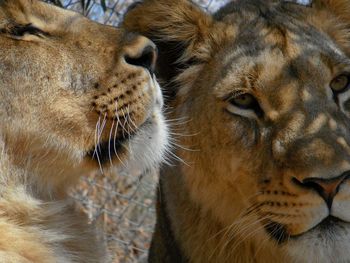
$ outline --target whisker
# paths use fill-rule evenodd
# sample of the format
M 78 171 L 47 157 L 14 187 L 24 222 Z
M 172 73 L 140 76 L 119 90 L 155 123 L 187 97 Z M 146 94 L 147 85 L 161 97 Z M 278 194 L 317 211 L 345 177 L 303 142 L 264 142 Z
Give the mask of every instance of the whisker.
M 238 239 L 239 242 L 235 242 L 237 243 L 231 247 L 230 248 L 227 253 L 226 258 L 228 258 L 234 253 L 240 251 L 238 250 L 237 250 L 240 246 L 244 244 L 245 241 L 251 238 L 263 230 L 264 230 L 264 225 L 260 224 L 258 226 L 254 226 L 254 230 L 248 233 L 245 231 L 244 235 L 242 232 L 241 236 L 246 235 L 240 240 Z M 232 241 L 233 237 L 231 240 Z
M 126 111 L 127 111 L 127 117 L 124 119 L 127 121 L 126 125 L 127 123 L 128 131 L 127 130 L 128 137 L 128 143 L 129 153 L 132 154 L 131 141 L 130 128 L 129 119 L 131 118 L 130 115 L 129 108 L 129 104 Z
M 97 143 L 99 151 L 101 154 L 101 149 L 100 140 L 102 136 L 102 134 L 106 124 L 106 121 L 107 113 L 105 113 L 102 123 L 102 126 L 103 127 L 99 126 L 98 134 L 98 138 Z
M 116 110 L 116 114 L 117 122 L 115 131 L 114 136 L 113 144 L 114 152 L 117 158 L 123 166 L 125 169 L 126 167 L 125 163 L 121 160 L 121 159 L 118 154 L 116 147 L 117 136 L 119 124 L 121 124 L 121 123 L 118 112 L 118 104 L 116 100 L 115 104 Z
M 201 132 L 199 132 L 192 134 L 184 134 L 178 133 L 171 131 L 170 130 L 169 134 L 174 136 L 183 137 L 193 137 L 201 134 L 199 133 Z
M 94 158 L 96 153 L 97 153 L 98 141 L 98 133 L 99 129 L 98 127 L 100 126 L 101 116 L 100 114 L 99 117 L 95 127 L 95 134 L 94 138 L 95 146 L 94 152 L 92 158 Z
M 264 221 L 272 218 L 270 216 L 267 216 L 260 218 L 240 229 L 236 228 L 234 232 L 233 230 L 231 236 L 232 236 L 231 240 L 235 237 L 244 237 L 242 238 L 237 238 L 237 240 L 230 249 L 231 253 L 233 252 L 242 244 L 248 239 L 250 238 L 265 228 L 265 224 L 262 222 Z M 254 230 L 248 233 L 246 232 L 253 228 Z
M 127 109 L 128 117 L 129 115 L 128 125 L 133 134 L 134 134 L 136 133 L 138 129 L 134 122 L 133 122 L 130 114 L 130 110 L 129 106 L 131 105 L 128 105 Z M 130 126 L 130 123 L 134 126 L 135 130 Z
M 217 244 L 217 245 L 212 252 L 209 258 L 210 259 L 214 256 L 217 250 L 221 247 L 219 254 L 222 254 L 223 252 L 223 251 L 232 240 L 233 239 L 228 237 L 228 236 L 232 230 L 233 229 L 237 228 L 238 226 L 246 224 L 246 222 L 248 222 L 252 220 L 251 216 L 246 216 L 234 221 L 232 224 L 222 230 L 221 232 L 225 231 Z
M 171 157 L 185 165 L 189 167 L 191 167 L 191 165 L 190 165 L 181 158 L 178 156 L 172 151 L 166 151 L 166 154 L 169 154 Z
M 176 147 L 174 148 L 179 148 L 185 150 L 185 151 L 194 152 L 200 152 L 200 150 L 198 149 L 191 149 L 183 146 L 178 143 L 173 142 L 175 141 L 169 140 L 170 145 Z
M 123 109 L 121 109 L 121 111 L 123 115 L 124 120 L 123 124 L 121 121 L 122 133 L 123 138 L 125 137 L 125 133 L 127 133 L 125 126 L 126 124 L 127 118 L 125 113 Z
M 224 247 L 221 250 L 220 254 L 231 241 L 236 235 L 240 234 L 241 236 L 254 225 L 258 223 L 261 224 L 265 218 L 261 218 L 255 213 L 255 208 L 260 206 L 259 202 L 254 204 L 250 205 L 238 215 L 234 221 L 228 226 L 224 228 L 207 240 L 207 242 L 214 238 L 223 233 L 223 236 L 219 240 L 225 241 Z M 259 191 L 245 198 L 248 201 L 261 194 L 261 191 Z M 219 242 L 215 248 L 211 256 L 212 257 L 214 256 L 215 252 L 222 243 L 223 242 Z M 229 234 L 233 237 L 228 240 L 225 238 Z M 245 226 L 241 229 L 240 226 Z M 234 244 L 238 242 L 236 241 L 233 245 L 236 246 Z M 261 231 L 262 228 L 259 226 Z M 267 217 L 270 218 L 270 216 Z M 230 250 L 231 252 L 231 247 Z
M 99 115 L 99 118 L 96 124 L 95 131 L 95 143 L 94 152 L 92 156 L 92 158 L 93 160 L 96 156 L 97 162 L 98 160 L 99 167 L 101 174 L 105 174 L 104 173 L 101 162 L 99 155 L 99 150 L 98 152 L 99 144 L 99 131 L 101 123 L 100 124 L 101 119 L 101 115 Z
M 112 166 L 113 166 L 112 158 L 111 153 L 111 143 L 113 130 L 115 121 L 114 118 L 112 124 L 109 135 L 108 148 L 108 153 L 111 167 Z
M 136 133 L 139 129 L 132 119 L 131 117 L 130 120 L 130 121 L 132 125 L 133 125 L 135 130 L 132 132 Z

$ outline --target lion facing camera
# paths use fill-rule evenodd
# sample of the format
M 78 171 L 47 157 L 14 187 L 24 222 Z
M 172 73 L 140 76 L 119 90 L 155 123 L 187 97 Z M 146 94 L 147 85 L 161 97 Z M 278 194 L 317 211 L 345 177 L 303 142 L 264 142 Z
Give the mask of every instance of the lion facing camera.
M 97 24 L 76 13 L 58 8 L 36 0 L 0 0 L 0 192 L 0 262 L 39 262 L 103 262 L 107 260 L 101 241 L 92 226 L 88 226 L 86 217 L 75 210 L 74 203 L 67 195 L 67 191 L 77 182 L 79 176 L 95 169 L 106 169 L 112 166 L 131 166 L 144 170 L 160 163 L 167 144 L 167 130 L 162 113 L 163 102 L 160 89 L 153 75 L 157 52 L 154 44 L 146 38 L 123 30 Z
M 156 229 L 148 262 L 175 263 L 350 263 L 350 0 L 285 1 L 275 0 L 232 0 L 214 15 L 206 13 L 188 0 L 145 0 L 129 12 L 124 22 L 125 27 L 143 34 L 156 41 L 160 53 L 157 69 L 168 97 L 169 108 L 173 109 L 169 115 L 172 120 L 172 131 L 179 146 L 173 153 L 183 160 L 172 166 L 166 165 L 161 170 Z M 297 2 L 311 2 L 308 6 Z

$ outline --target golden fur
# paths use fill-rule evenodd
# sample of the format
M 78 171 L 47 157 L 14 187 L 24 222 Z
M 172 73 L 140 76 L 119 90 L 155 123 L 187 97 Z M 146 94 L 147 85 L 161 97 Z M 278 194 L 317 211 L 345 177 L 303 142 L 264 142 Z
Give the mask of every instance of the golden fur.
M 90 262 L 106 262 L 108 258 L 102 240 L 84 215 L 75 209 L 74 203 L 67 195 L 68 190 L 77 182 L 79 176 L 96 169 L 106 170 L 111 166 L 122 167 L 135 166 L 143 171 L 160 162 L 166 143 L 167 132 L 161 112 L 162 100 L 160 89 L 152 75 L 156 55 L 155 46 L 149 39 L 123 30 L 97 24 L 76 13 L 58 8 L 36 0 L 0 0 L 0 201 L 0 263 L 53 262 L 57 263 Z
M 350 161 L 350 76 L 350 2 L 346 0 L 315 0 L 311 6 L 303 6 L 285 1 L 239 0 L 231 2 L 214 15 L 209 15 L 187 0 L 145 0 L 127 14 L 124 25 L 129 29 L 146 35 L 158 44 L 160 52 L 158 74 L 166 85 L 164 91 L 168 96 L 168 103 L 172 111 L 169 118 L 184 124 L 172 127 L 179 146 L 174 153 L 185 162 L 178 161 L 175 167 L 164 166 L 161 175 L 157 225 L 150 254 L 149 262 L 266 262 L 350 262 L 350 183 L 349 179 Z

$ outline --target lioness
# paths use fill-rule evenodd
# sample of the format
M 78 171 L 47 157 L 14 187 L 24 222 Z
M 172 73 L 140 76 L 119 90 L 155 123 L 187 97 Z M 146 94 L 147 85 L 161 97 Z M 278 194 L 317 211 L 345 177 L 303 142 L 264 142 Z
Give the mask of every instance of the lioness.
M 79 176 L 95 169 L 107 169 L 111 165 L 128 167 L 132 165 L 144 170 L 159 162 L 166 146 L 167 130 L 161 111 L 163 102 L 160 89 L 153 76 L 156 53 L 155 45 L 149 39 L 123 30 L 97 24 L 76 13 L 58 8 L 36 0 L 0 0 L 0 194 L 0 262 L 62 262 L 104 262 L 106 259 L 102 244 L 92 226 L 88 225 L 85 216 L 74 210 L 74 204 L 67 196 L 67 191 L 76 183 Z
M 168 102 L 174 110 L 169 116 L 185 124 L 174 127 L 179 147 L 174 153 L 186 163 L 179 162 L 175 167 L 167 166 L 162 169 L 158 207 L 158 220 L 149 262 L 266 262 L 270 263 L 291 262 L 350 262 L 350 58 L 350 0 L 315 0 L 312 5 L 304 6 L 288 1 L 258 0 L 233 0 L 212 17 L 187 0 L 145 0 L 128 14 L 125 23 L 128 29 L 138 31 L 158 42 L 160 50 L 159 74 L 168 85 L 165 92 L 176 97 Z

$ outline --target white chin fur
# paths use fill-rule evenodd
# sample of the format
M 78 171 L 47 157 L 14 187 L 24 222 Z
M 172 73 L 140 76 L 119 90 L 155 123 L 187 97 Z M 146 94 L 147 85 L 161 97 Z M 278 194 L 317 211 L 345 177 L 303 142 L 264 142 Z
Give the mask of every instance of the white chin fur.
M 291 240 L 286 244 L 284 248 L 291 258 L 291 262 L 300 263 L 341 263 L 350 262 L 350 228 L 344 224 L 337 229 L 331 230 L 326 233 L 321 233 L 324 232 L 316 229 L 300 237 L 295 240 Z
M 154 111 L 153 117 L 151 119 L 151 123 L 146 123 L 129 142 L 125 145 L 129 154 L 128 156 L 128 160 L 123 163 L 120 167 L 120 169 L 130 171 L 138 171 L 142 172 L 148 169 L 156 167 L 164 160 L 164 156 L 168 145 L 168 128 L 166 124 L 161 110 L 157 108 Z

